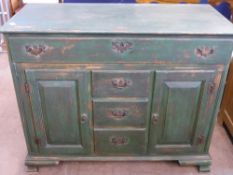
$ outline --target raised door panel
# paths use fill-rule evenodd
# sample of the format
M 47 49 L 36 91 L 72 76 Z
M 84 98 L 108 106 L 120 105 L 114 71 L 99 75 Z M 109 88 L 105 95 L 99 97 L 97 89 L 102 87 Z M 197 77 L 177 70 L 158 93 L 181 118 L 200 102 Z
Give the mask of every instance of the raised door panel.
M 28 84 L 29 92 L 37 137 L 35 139 L 38 145 L 40 153 L 53 154 L 86 154 L 91 151 L 91 146 L 92 136 L 90 126 L 91 119 L 87 107 L 90 99 L 88 90 L 89 86 L 89 73 L 72 70 L 35 70 L 26 70 L 26 75 Z
M 169 144 L 190 144 L 191 140 L 195 123 L 195 115 L 198 109 L 198 104 L 201 91 L 201 81 L 186 81 L 188 82 L 182 81 L 175 82 L 173 81 L 169 81 L 164 83 L 164 97 L 162 101 L 163 107 L 160 112 L 160 115 L 165 116 L 164 121 L 164 126 L 162 136 L 160 143 Z
M 203 151 L 208 133 L 208 122 L 210 119 L 213 111 L 214 103 L 220 79 L 216 71 L 212 70 L 159 70 L 156 73 L 156 78 L 153 98 L 151 122 L 149 144 L 149 152 L 159 154 L 171 154 L 194 153 Z

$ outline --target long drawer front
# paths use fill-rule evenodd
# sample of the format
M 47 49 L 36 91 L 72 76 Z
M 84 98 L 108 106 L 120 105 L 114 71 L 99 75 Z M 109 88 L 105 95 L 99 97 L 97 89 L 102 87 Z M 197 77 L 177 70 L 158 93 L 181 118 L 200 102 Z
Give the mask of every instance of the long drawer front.
M 150 37 L 92 37 L 62 36 L 50 37 L 42 35 L 32 35 L 20 36 L 16 35 L 8 37 L 8 41 L 11 55 L 15 62 L 43 62 L 72 63 L 140 63 L 150 62 L 157 63 L 182 63 L 187 64 L 191 63 L 195 64 L 220 64 L 227 63 L 228 59 L 231 55 L 231 48 L 232 42 L 223 39 L 193 38 L 191 39 L 183 38 Z

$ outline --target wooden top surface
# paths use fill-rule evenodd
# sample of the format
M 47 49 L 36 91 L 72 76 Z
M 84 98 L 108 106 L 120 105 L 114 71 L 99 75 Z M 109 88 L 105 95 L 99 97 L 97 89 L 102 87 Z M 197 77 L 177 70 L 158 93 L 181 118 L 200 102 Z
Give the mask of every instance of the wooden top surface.
M 4 33 L 14 32 L 25 33 L 66 33 L 89 34 L 164 34 L 168 34 L 219 35 L 233 35 L 233 25 L 212 7 L 210 5 L 190 4 L 176 4 L 172 5 L 158 4 L 31 4 L 26 6 L 3 26 L 0 30 Z

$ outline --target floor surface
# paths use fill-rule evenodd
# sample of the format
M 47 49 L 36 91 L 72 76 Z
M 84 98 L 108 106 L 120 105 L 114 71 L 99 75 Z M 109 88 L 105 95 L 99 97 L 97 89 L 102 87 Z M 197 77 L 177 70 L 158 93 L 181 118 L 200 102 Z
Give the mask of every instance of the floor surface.
M 15 94 L 6 54 L 0 54 L 0 175 L 25 175 L 29 174 L 40 175 L 199 175 L 203 174 L 210 175 L 233 175 L 233 147 L 225 131 L 218 123 L 215 128 L 210 150 L 210 154 L 213 160 L 210 173 L 198 173 L 197 169 L 193 166 L 181 167 L 175 162 L 102 162 L 76 162 L 64 163 L 58 166 L 40 168 L 39 173 L 27 173 L 24 165 L 24 161 L 26 154 L 26 146 L 24 140 Z

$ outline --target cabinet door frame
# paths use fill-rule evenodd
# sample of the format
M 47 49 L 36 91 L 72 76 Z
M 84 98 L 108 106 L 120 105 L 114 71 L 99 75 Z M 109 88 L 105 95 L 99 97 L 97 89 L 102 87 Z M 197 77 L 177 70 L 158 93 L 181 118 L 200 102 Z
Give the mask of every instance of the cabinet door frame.
M 29 97 L 32 112 L 32 116 L 34 121 L 34 127 L 36 136 L 33 138 L 34 142 L 38 145 L 38 150 L 40 154 L 50 154 L 54 155 L 59 154 L 65 154 L 63 155 L 72 154 L 85 155 L 91 153 L 93 150 L 93 143 L 92 123 L 92 116 L 91 109 L 89 109 L 91 103 L 90 90 L 90 72 L 88 71 L 77 69 L 69 69 L 61 68 L 57 69 L 47 68 L 43 69 L 39 68 L 30 68 L 25 70 L 25 76 L 28 88 L 28 99 Z M 76 84 L 74 85 L 79 87 L 75 90 L 77 90 L 77 102 L 78 106 L 77 117 L 77 129 L 81 140 L 80 143 L 74 144 L 55 145 L 47 143 L 46 128 L 42 110 L 40 92 L 39 88 L 38 81 L 52 81 L 56 82 L 63 81 L 64 83 L 70 81 Z M 84 123 L 82 120 L 83 115 L 86 115 L 86 120 Z
M 160 155 L 169 154 L 174 154 L 197 153 L 203 153 L 207 142 L 211 120 L 214 113 L 215 101 L 217 97 L 218 88 L 220 83 L 222 72 L 215 69 L 201 69 L 192 70 L 183 68 L 185 69 L 167 69 L 159 70 L 159 69 L 155 71 L 155 80 L 153 97 L 152 106 L 152 110 L 150 125 L 150 130 L 148 150 L 149 154 L 162 154 Z M 197 113 L 194 120 L 193 133 L 192 138 L 190 144 L 166 143 L 162 141 L 162 134 L 165 128 L 166 112 L 163 116 L 160 109 L 165 108 L 163 102 L 165 87 L 164 85 L 166 81 L 175 83 L 176 81 L 181 82 L 189 82 L 191 86 L 196 86 L 199 80 L 201 88 L 201 93 L 198 101 L 200 102 Z M 153 115 L 157 115 L 156 124 L 153 124 Z

